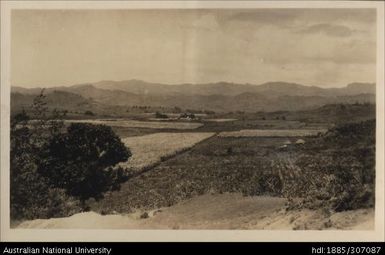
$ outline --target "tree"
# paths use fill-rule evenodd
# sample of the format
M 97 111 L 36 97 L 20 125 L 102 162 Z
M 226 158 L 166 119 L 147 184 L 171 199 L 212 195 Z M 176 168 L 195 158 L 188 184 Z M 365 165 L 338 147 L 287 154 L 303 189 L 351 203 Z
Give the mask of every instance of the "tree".
M 131 152 L 124 145 L 119 138 L 110 127 L 103 125 L 96 125 L 80 123 L 73 123 L 67 128 L 67 132 L 55 135 L 43 150 L 40 159 L 38 171 L 41 175 L 47 178 L 52 186 L 65 189 L 69 195 L 78 197 L 82 202 L 91 197 L 100 198 L 104 192 L 116 186 L 116 182 L 121 182 L 125 180 L 122 169 L 112 167 L 120 162 L 125 161 L 131 156 Z M 118 170 L 121 174 L 115 174 Z
M 84 115 L 93 116 L 95 115 L 92 111 L 88 110 L 84 112 Z
M 168 118 L 168 116 L 167 115 L 157 111 L 155 114 L 155 118 Z
M 11 119 L 11 127 L 10 134 L 11 140 L 10 147 L 10 194 L 11 216 L 13 219 L 22 218 L 31 218 L 28 213 L 34 214 L 33 211 L 35 200 L 29 196 L 32 194 L 40 194 L 39 191 L 44 190 L 46 186 L 44 180 L 40 179 L 36 172 L 35 156 L 34 151 L 36 151 L 34 145 L 31 141 L 31 133 L 27 125 L 29 117 L 23 109 L 23 112 L 15 115 Z
M 10 207 L 12 219 L 26 219 L 60 217 L 69 216 L 82 210 L 79 202 L 89 197 L 100 197 L 102 192 L 109 189 L 118 189 L 120 183 L 128 178 L 126 171 L 119 167 L 112 167 L 117 163 L 127 159 L 131 154 L 109 127 L 103 126 L 94 126 L 90 124 L 74 124 L 65 130 L 63 119 L 66 113 L 55 110 L 49 112 L 45 99 L 44 90 L 34 99 L 29 116 L 24 110 L 11 117 L 10 176 Z
M 10 153 L 10 207 L 12 219 L 23 219 L 44 218 L 66 216 L 79 210 L 75 201 L 68 197 L 62 189 L 51 188 L 47 179 L 37 172 L 39 155 L 42 148 L 49 140 L 53 135 L 58 134 L 63 126 L 63 122 L 59 120 L 64 114 L 55 110 L 50 114 L 45 102 L 44 89 L 40 94 L 35 98 L 31 107 L 31 118 L 24 109 L 19 113 L 11 117 L 10 142 L 11 140 Z

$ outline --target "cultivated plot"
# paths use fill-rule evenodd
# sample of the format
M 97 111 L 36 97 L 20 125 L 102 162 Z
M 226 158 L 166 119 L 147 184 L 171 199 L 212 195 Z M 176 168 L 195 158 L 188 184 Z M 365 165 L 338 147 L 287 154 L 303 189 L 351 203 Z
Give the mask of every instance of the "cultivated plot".
M 327 131 L 323 129 L 301 129 L 279 130 L 275 130 L 271 129 L 267 130 L 259 129 L 251 129 L 249 130 L 232 131 L 228 132 L 222 132 L 217 136 L 224 137 L 290 137 L 311 136 L 315 136 L 319 134 L 320 133 L 324 133 Z
M 156 133 L 148 135 L 136 137 L 129 137 L 122 140 L 126 146 L 130 149 L 133 155 L 128 161 L 120 164 L 121 166 L 132 170 L 139 171 L 151 166 L 159 162 L 166 157 L 168 157 L 191 147 L 197 143 L 214 135 L 216 133 L 208 132 L 203 133 Z
M 212 122 L 230 122 L 235 121 L 238 119 L 230 118 L 219 118 L 215 119 L 206 119 L 203 121 Z
M 188 122 L 176 122 L 154 121 L 148 121 L 126 120 L 119 120 L 115 119 L 107 120 L 94 120 L 88 119 L 86 120 L 69 120 L 66 122 L 77 123 L 85 123 L 98 124 L 102 124 L 114 127 L 121 127 L 138 128 L 142 128 L 165 129 L 178 129 L 182 130 L 195 129 L 204 125 L 200 123 Z

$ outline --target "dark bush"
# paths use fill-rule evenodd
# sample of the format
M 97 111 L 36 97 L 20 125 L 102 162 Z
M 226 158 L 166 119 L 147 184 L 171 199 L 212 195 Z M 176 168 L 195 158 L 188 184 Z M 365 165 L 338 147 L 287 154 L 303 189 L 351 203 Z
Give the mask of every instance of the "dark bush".
M 96 116 L 95 115 L 92 111 L 88 110 L 84 112 L 84 115 L 92 116 Z
M 374 187 L 375 179 L 375 120 L 368 121 L 337 126 L 315 141 L 306 145 L 296 158 L 294 168 L 293 167 L 287 169 L 291 175 L 294 173 L 294 178 L 290 179 L 287 171 L 282 174 L 283 181 L 286 184 L 282 194 L 289 197 L 301 197 L 303 206 L 311 208 L 327 207 L 336 211 L 350 210 L 354 209 L 371 207 L 374 205 L 375 191 Z
M 73 124 L 66 131 L 62 120 L 63 113 L 55 110 L 49 112 L 45 102 L 43 92 L 35 98 L 30 110 L 33 121 L 24 111 L 11 117 L 11 128 L 10 135 L 11 139 L 10 154 L 10 212 L 11 220 L 58 217 L 68 216 L 85 209 L 82 200 L 88 197 L 100 197 L 102 191 L 118 189 L 120 182 L 127 180 L 128 176 L 122 168 L 114 166 L 118 162 L 125 160 L 131 155 L 111 129 L 104 126 L 93 126 L 89 124 Z
M 97 125 L 78 123 L 74 123 L 69 126 L 66 133 L 62 133 L 55 136 L 50 141 L 44 148 L 40 156 L 38 171 L 43 176 L 47 178 L 52 186 L 65 189 L 69 195 L 77 197 L 82 200 L 92 197 L 98 198 L 106 191 L 112 188 L 116 188 L 117 182 L 125 180 L 121 169 L 115 171 L 112 167 L 118 163 L 127 160 L 131 155 L 130 151 L 127 149 L 110 127 L 103 125 Z
M 80 211 L 77 201 L 65 194 L 65 190 L 59 189 L 51 188 L 47 179 L 42 176 L 37 172 L 38 164 L 38 153 L 41 149 L 41 145 L 46 142 L 50 134 L 55 133 L 60 126 L 60 122 L 52 125 L 48 119 L 42 119 L 29 125 L 29 117 L 24 110 L 20 113 L 12 116 L 11 121 L 10 172 L 10 211 L 12 220 L 19 219 L 25 219 L 44 218 L 66 216 Z M 44 97 L 40 95 L 36 100 L 32 108 L 34 116 L 42 116 L 42 104 L 40 100 Z
M 165 114 L 158 112 L 155 113 L 155 118 L 164 118 L 165 119 L 169 117 Z

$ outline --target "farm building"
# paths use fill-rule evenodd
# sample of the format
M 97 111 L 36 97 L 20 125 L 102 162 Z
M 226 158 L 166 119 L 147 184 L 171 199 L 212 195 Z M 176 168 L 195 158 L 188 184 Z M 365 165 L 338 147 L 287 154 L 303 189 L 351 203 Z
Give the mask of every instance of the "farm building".
M 305 144 L 305 140 L 301 139 L 299 139 L 294 143 L 299 144 Z

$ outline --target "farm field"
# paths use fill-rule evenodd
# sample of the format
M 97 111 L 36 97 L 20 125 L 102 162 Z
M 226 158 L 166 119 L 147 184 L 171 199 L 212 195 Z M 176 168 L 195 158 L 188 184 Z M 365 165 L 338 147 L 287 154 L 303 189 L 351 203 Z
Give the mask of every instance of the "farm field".
M 170 206 L 191 198 L 209 193 L 217 194 L 230 193 L 240 193 L 247 196 L 304 197 L 308 208 L 334 207 L 341 210 L 371 207 L 373 196 L 371 185 L 373 178 L 373 163 L 371 159 L 374 149 L 367 145 L 372 143 L 373 126 L 374 122 L 367 122 L 349 127 L 330 131 L 327 136 L 316 137 L 312 136 L 304 138 L 300 136 L 246 137 L 229 137 L 213 136 L 203 142 L 197 144 L 189 150 L 159 163 L 146 172 L 130 179 L 122 185 L 120 190 L 106 193 L 103 199 L 99 201 L 90 202 L 90 207 L 93 211 L 105 214 L 114 212 L 121 213 L 128 213 L 137 209 L 148 210 Z M 333 193 L 335 189 L 331 185 L 344 185 L 350 189 L 354 188 L 358 197 L 350 200 L 349 194 Z M 339 177 L 342 171 L 348 177 L 339 184 L 329 181 Z M 366 167 L 351 171 L 350 164 Z M 360 196 L 368 197 L 365 203 L 360 202 Z M 302 144 L 295 144 L 301 137 L 306 142 Z M 351 141 L 351 132 L 355 134 L 357 140 Z M 290 139 L 292 145 L 282 148 Z M 354 181 L 362 179 L 362 184 Z M 361 155 L 367 155 L 364 159 Z M 365 170 L 365 176 L 361 176 Z M 345 143 L 345 147 L 340 146 Z
M 278 147 L 282 145 L 287 139 L 282 137 L 262 137 L 244 138 L 222 137 L 213 136 L 187 151 L 160 163 L 147 172 L 132 178 L 122 184 L 120 191 L 107 193 L 103 199 L 90 206 L 94 211 L 106 213 L 117 212 L 126 213 L 138 208 L 152 209 L 171 205 L 189 198 L 211 192 L 217 193 L 230 192 L 236 192 L 248 195 L 259 195 L 264 194 L 279 195 L 278 191 L 266 184 L 271 172 L 271 161 L 277 157 L 276 152 Z
M 216 118 L 214 119 L 204 119 L 204 121 L 211 122 L 228 122 L 235 121 L 238 119 L 235 119 L 227 118 L 228 119 L 224 118 L 220 119 L 222 118 Z
M 83 123 L 98 124 L 102 124 L 107 125 L 113 127 L 120 127 L 137 128 L 141 128 L 164 129 L 177 129 L 184 130 L 195 129 L 202 126 L 202 123 L 188 122 L 178 122 L 156 121 L 148 121 L 128 120 L 124 120 L 116 119 L 104 120 L 100 119 L 96 120 L 87 119 L 83 120 L 66 120 L 66 122 L 73 123 Z
M 204 125 L 196 129 L 198 131 L 210 131 L 214 132 L 235 131 L 245 130 L 252 129 L 299 129 L 312 129 L 316 128 L 320 129 L 325 128 L 326 125 L 307 128 L 308 123 L 295 120 L 266 120 L 256 119 L 252 116 L 243 116 L 243 118 L 234 119 L 232 118 L 225 118 L 219 117 L 216 119 L 211 119 L 211 121 L 201 120 L 204 121 Z M 220 121 L 223 120 L 227 120 L 232 119 L 231 121 Z
M 117 164 L 127 171 L 127 177 L 118 190 L 104 192 L 102 197 L 84 200 L 86 209 L 93 212 L 77 214 L 62 220 L 49 221 L 42 220 L 27 222 L 19 226 L 29 228 L 41 227 L 45 228 L 67 226 L 82 218 L 84 228 L 93 228 L 87 217 L 91 217 L 97 226 L 109 228 L 186 229 L 340 229 L 357 228 L 361 219 L 367 222 L 361 226 L 367 229 L 372 218 L 374 169 L 373 162 L 374 148 L 373 133 L 374 121 L 346 123 L 340 127 L 334 123 L 316 122 L 294 119 L 257 118 L 251 114 L 234 117 L 218 116 L 193 122 L 170 121 L 129 120 L 125 119 L 67 120 L 67 124 L 77 122 L 109 125 L 132 154 L 128 161 Z M 331 216 L 320 213 L 319 208 L 326 210 L 335 210 L 333 216 L 341 220 L 356 219 L 346 225 L 330 224 Z M 200 125 L 192 129 L 177 125 Z M 341 187 L 349 192 L 344 193 L 337 191 Z M 352 193 L 356 197 L 349 197 Z
M 130 149 L 133 155 L 128 161 L 118 164 L 121 166 L 130 170 L 139 171 L 147 168 L 159 162 L 163 159 L 176 154 L 191 147 L 197 143 L 214 135 L 214 133 L 155 133 L 147 135 L 132 137 L 122 139 L 123 143 Z
M 181 113 L 173 113 L 169 112 L 165 111 L 167 112 L 162 112 L 170 118 L 176 118 L 180 117 Z M 207 116 L 207 114 L 201 113 L 194 113 L 195 117 L 203 118 Z M 156 114 L 152 113 L 144 113 L 141 115 L 149 118 L 150 118 Z
M 221 137 L 291 137 L 312 136 L 316 136 L 319 134 L 325 133 L 327 131 L 323 129 L 298 129 L 276 130 L 272 129 L 266 130 L 251 129 L 249 130 L 243 130 L 237 131 L 223 132 L 219 133 L 220 138 Z

